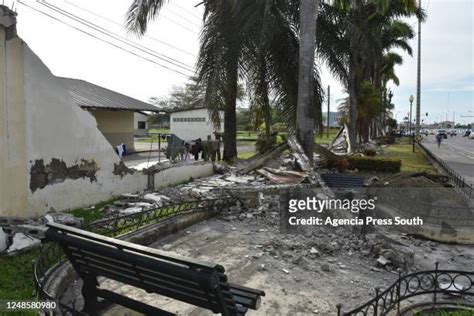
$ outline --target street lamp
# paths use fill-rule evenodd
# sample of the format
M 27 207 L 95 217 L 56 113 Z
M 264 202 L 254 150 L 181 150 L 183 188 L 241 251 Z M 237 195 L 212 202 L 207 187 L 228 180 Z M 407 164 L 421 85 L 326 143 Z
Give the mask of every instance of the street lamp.
M 411 125 L 412 119 L 412 104 L 414 100 L 414 96 L 412 95 L 410 95 L 409 100 L 410 104 L 410 108 L 409 123 L 410 121 L 409 126 L 409 131 L 411 135 L 412 129 Z

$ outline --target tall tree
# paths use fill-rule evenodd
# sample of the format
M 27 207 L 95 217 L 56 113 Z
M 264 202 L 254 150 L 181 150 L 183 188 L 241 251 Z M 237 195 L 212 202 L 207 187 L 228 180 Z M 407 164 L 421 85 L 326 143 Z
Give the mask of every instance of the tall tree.
M 299 59 L 297 111 L 297 120 L 296 129 L 297 137 L 303 147 L 306 154 L 311 161 L 313 160 L 314 140 L 315 117 L 314 102 L 314 71 L 316 40 L 316 24 L 319 7 L 319 0 L 301 0 L 299 10 L 300 18 Z

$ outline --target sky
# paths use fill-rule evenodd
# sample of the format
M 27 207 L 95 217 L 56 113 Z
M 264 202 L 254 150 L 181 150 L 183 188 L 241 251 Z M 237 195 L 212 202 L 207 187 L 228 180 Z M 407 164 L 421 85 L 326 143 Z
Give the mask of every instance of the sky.
M 156 20 L 150 22 L 146 36 L 140 38 L 125 31 L 123 26 L 126 12 L 132 0 L 47 0 L 42 3 L 32 0 L 3 0 L 10 8 L 13 1 L 18 14 L 18 33 L 55 75 L 82 79 L 147 102 L 150 97 L 164 97 L 176 86 L 184 84 L 193 72 L 199 48 L 199 33 L 202 23 L 203 6 L 196 6 L 201 0 L 169 1 Z M 474 122 L 474 51 L 474 6 L 472 0 L 422 0 L 422 6 L 427 10 L 428 18 L 422 25 L 422 64 L 421 113 L 425 122 L 430 123 L 448 119 L 461 123 Z M 395 70 L 400 79 L 400 86 L 392 86 L 395 118 L 401 121 L 410 109 L 409 96 L 416 95 L 417 37 L 411 41 L 413 56 L 402 54 L 405 62 Z M 340 83 L 321 65 L 323 86 L 331 85 L 331 110 L 336 110 L 338 101 L 346 95 Z M 72 20 L 70 13 L 88 21 L 91 28 Z M 110 37 L 101 32 L 98 26 L 118 34 Z M 69 17 L 59 14 L 52 5 L 68 13 Z M 417 30 L 417 21 L 413 19 L 408 21 Z M 131 45 L 125 44 L 118 39 L 128 41 Z M 29 7 L 43 12 L 50 16 L 40 13 Z M 415 113 L 416 100 L 412 105 Z

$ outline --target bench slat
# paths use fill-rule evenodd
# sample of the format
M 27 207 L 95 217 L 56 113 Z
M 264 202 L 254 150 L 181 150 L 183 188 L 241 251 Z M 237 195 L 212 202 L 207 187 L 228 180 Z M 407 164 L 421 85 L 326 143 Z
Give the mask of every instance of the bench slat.
M 101 256 L 88 254 L 87 259 L 77 253 L 73 251 L 72 256 L 75 258 L 84 260 L 83 263 L 87 263 L 87 261 L 90 261 L 97 265 L 102 266 L 109 269 L 115 269 L 119 271 L 126 272 L 130 274 L 135 276 L 140 279 L 149 279 L 151 283 L 154 281 L 164 283 L 168 286 L 172 287 L 176 286 L 177 287 L 188 289 L 204 294 L 205 293 L 197 282 L 190 280 L 169 275 L 164 274 L 157 271 L 153 271 L 137 265 L 130 265 L 123 263 L 118 263 L 110 260 L 109 258 Z
M 182 264 L 189 266 L 191 265 L 197 268 L 217 269 L 221 272 L 225 272 L 224 266 L 207 262 L 190 258 L 183 257 L 165 252 L 160 250 L 147 247 L 117 239 L 112 238 L 89 232 L 77 228 L 55 223 L 48 223 L 47 226 L 53 228 L 57 232 L 73 235 L 105 244 L 107 244 L 119 249 L 143 254 L 157 258 Z
M 68 258 L 79 275 L 84 279 L 83 294 L 85 298 L 87 310 L 95 310 L 97 296 L 146 314 L 161 315 L 175 315 L 168 312 L 148 305 L 105 289 L 97 288 L 96 278 L 100 276 L 139 288 L 180 301 L 204 308 L 223 315 L 245 315 L 249 308 L 258 309 L 261 302 L 261 297 L 266 294 L 262 291 L 227 283 L 224 266 L 178 256 L 154 249 L 84 231 L 71 227 L 50 222 L 46 235 L 48 239 L 59 242 L 64 249 Z
M 212 310 L 216 310 L 216 304 L 212 304 L 206 299 L 201 297 L 193 296 L 188 293 L 170 289 L 165 287 L 159 287 L 155 285 L 152 286 L 145 281 L 145 282 L 132 278 L 128 276 L 122 275 L 115 273 L 96 267 L 84 266 L 82 271 L 87 271 L 88 273 L 100 275 L 108 278 L 146 290 L 147 292 L 159 294 L 165 296 L 184 302 L 197 306 Z
M 58 241 L 65 243 L 68 245 L 72 245 L 86 251 L 99 253 L 103 255 L 127 262 L 133 262 L 149 269 L 155 270 L 159 270 L 166 274 L 173 275 L 178 275 L 184 278 L 195 281 L 205 288 L 210 286 L 209 281 L 212 277 L 213 271 L 209 270 L 195 272 L 191 269 L 185 266 L 179 265 L 154 258 L 148 258 L 141 256 L 132 256 L 122 251 L 118 251 L 112 248 L 99 244 L 93 245 L 84 241 L 79 241 L 70 236 L 59 234 L 56 237 Z

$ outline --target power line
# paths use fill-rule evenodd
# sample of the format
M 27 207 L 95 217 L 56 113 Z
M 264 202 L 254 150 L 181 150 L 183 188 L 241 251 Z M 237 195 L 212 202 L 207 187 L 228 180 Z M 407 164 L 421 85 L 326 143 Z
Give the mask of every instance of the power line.
M 41 1 L 40 4 L 49 8 L 50 9 L 79 23 L 93 29 L 122 43 L 130 46 L 136 49 L 153 56 L 163 61 L 185 70 L 193 73 L 194 71 L 190 66 L 183 63 L 177 60 L 157 52 L 144 46 L 129 40 L 102 27 L 75 15 L 67 11 L 53 5 L 45 1 Z
M 17 0 L 18 3 L 27 7 L 50 18 L 54 20 L 70 27 L 78 31 L 114 47 L 129 53 L 135 56 L 143 59 L 157 65 L 161 67 L 182 75 L 186 77 L 190 76 L 180 71 L 159 63 L 153 60 L 146 57 L 140 55 L 132 51 L 118 45 L 114 43 L 98 37 L 95 35 L 79 28 L 75 26 L 49 14 L 20 1 L 22 0 Z
M 113 38 L 127 45 L 131 46 L 135 48 L 176 66 L 189 71 L 194 72 L 192 67 L 182 62 L 153 50 L 138 43 L 132 41 L 118 34 L 108 30 L 98 25 L 65 10 L 51 4 L 46 1 L 41 1 L 40 4 L 44 5 L 60 14 L 69 18 L 75 21 L 93 29 L 105 35 Z
M 74 7 L 85 12 L 118 26 L 123 27 L 123 25 L 122 24 L 118 22 L 98 14 L 92 11 L 75 4 L 71 1 L 65 0 L 65 3 L 69 4 L 69 5 Z M 148 35 L 144 35 L 144 37 L 169 47 L 177 50 L 181 52 L 189 55 L 193 57 L 197 57 L 196 55 L 192 53 L 175 46 L 159 39 L 152 37 Z
M 197 19 L 201 22 L 202 20 L 202 18 L 185 8 L 180 5 L 179 5 L 177 1 L 171 2 L 173 4 L 177 7 L 184 12 L 188 13 L 188 15 L 193 17 Z
M 183 20 L 184 20 L 193 25 L 193 26 L 200 27 L 201 25 L 183 16 L 175 11 L 174 11 L 170 9 L 168 9 L 168 13 L 169 12 L 174 15 L 182 19 Z

